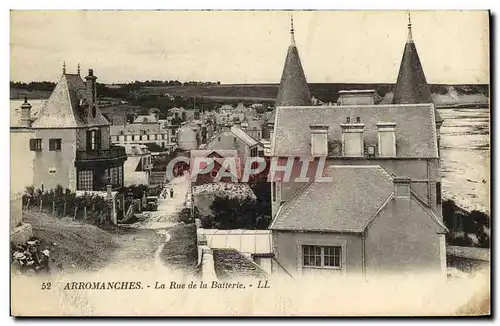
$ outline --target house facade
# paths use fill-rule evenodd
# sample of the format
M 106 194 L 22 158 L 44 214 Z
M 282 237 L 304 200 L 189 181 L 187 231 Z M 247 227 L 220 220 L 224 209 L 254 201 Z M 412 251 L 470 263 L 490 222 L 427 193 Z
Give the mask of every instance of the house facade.
M 177 146 L 176 134 L 178 130 L 179 126 L 176 126 L 160 122 L 153 114 L 149 115 L 141 115 L 136 118 L 133 123 L 128 123 L 121 125 L 112 125 L 110 128 L 110 142 L 117 145 L 134 144 L 141 144 L 143 145 L 154 144 L 166 150 L 171 151 Z
M 434 107 L 411 33 L 410 23 L 405 47 L 395 90 L 393 103 L 386 105 L 375 105 L 374 91 L 366 90 L 341 92 L 337 106 L 312 106 L 305 76 L 294 40 L 294 31 L 292 26 L 292 43 L 289 47 L 274 113 L 274 121 L 268 124 L 271 129 L 270 156 L 278 168 L 271 181 L 273 249 L 276 259 L 292 275 L 370 275 L 382 273 L 444 272 L 446 268 L 445 227 L 442 221 L 441 202 L 441 172 L 439 146 L 439 131 L 442 121 Z M 318 182 L 317 176 L 331 178 L 326 182 Z M 290 173 L 289 177 L 282 171 L 285 167 Z
M 96 78 L 91 68 L 85 82 L 81 79 L 80 74 L 68 74 L 63 68 L 63 74 L 49 98 L 42 106 L 36 118 L 31 117 L 31 106 L 26 101 L 21 108 L 22 112 L 21 125 L 24 130 L 23 136 L 29 134 L 29 138 L 23 146 L 32 154 L 25 157 L 32 157 L 33 185 L 37 188 L 52 189 L 59 185 L 70 190 L 97 191 L 104 191 L 109 183 L 115 189 L 123 186 L 123 165 L 127 158 L 124 147 L 112 146 L 109 141 L 110 124 L 100 112 L 97 104 L 96 83 Z M 12 130 L 11 134 L 19 133 L 19 129 Z

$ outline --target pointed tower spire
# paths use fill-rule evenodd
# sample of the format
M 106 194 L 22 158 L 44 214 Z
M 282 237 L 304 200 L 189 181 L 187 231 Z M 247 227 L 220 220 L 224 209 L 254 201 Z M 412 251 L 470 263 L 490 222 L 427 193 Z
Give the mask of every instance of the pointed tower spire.
M 411 18 L 411 14 L 412 13 L 408 12 L 408 37 L 407 41 L 408 43 L 413 42 L 412 32 L 411 27 L 412 27 Z
M 63 75 L 66 74 L 66 64 L 64 60 L 63 63 L 63 67 L 62 71 Z
M 394 89 L 394 93 L 393 104 L 407 104 L 432 103 L 432 99 L 430 89 L 426 79 L 412 35 L 412 26 L 410 13 L 408 13 L 408 37 L 405 46 L 401 62 L 396 85 Z M 440 122 L 442 120 L 437 111 L 435 109 L 436 122 Z
M 307 106 L 312 105 L 311 98 L 303 68 L 300 59 L 294 36 L 295 32 L 293 21 L 293 16 L 291 16 L 291 27 L 290 31 L 291 35 L 291 43 L 288 50 L 283 70 L 275 106 Z

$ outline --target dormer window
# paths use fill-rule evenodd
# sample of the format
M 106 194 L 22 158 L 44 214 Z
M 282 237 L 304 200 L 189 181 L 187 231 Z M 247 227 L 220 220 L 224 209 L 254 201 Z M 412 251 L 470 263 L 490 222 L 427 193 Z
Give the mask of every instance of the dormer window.
M 348 157 L 364 157 L 364 141 L 363 137 L 364 131 L 364 124 L 341 124 L 342 132 L 342 148 L 343 156 Z

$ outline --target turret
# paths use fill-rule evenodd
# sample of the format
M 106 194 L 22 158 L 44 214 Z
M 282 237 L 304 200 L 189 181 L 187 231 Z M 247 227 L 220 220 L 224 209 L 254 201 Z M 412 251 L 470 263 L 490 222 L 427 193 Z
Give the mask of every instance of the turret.
M 282 75 L 275 106 L 307 106 L 312 105 L 311 98 L 306 79 L 297 48 L 295 42 L 294 34 L 293 17 L 291 17 L 291 43 L 288 50 Z

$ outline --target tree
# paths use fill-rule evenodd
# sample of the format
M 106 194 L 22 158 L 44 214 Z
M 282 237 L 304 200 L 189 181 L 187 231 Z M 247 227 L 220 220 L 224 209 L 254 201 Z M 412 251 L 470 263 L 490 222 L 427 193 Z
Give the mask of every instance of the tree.
M 211 206 L 210 207 L 214 214 L 213 224 L 215 228 L 224 229 L 236 229 L 240 228 L 247 229 L 266 229 L 268 226 L 270 221 L 270 217 L 267 203 L 266 202 L 249 198 L 233 198 L 226 196 L 216 196 Z

